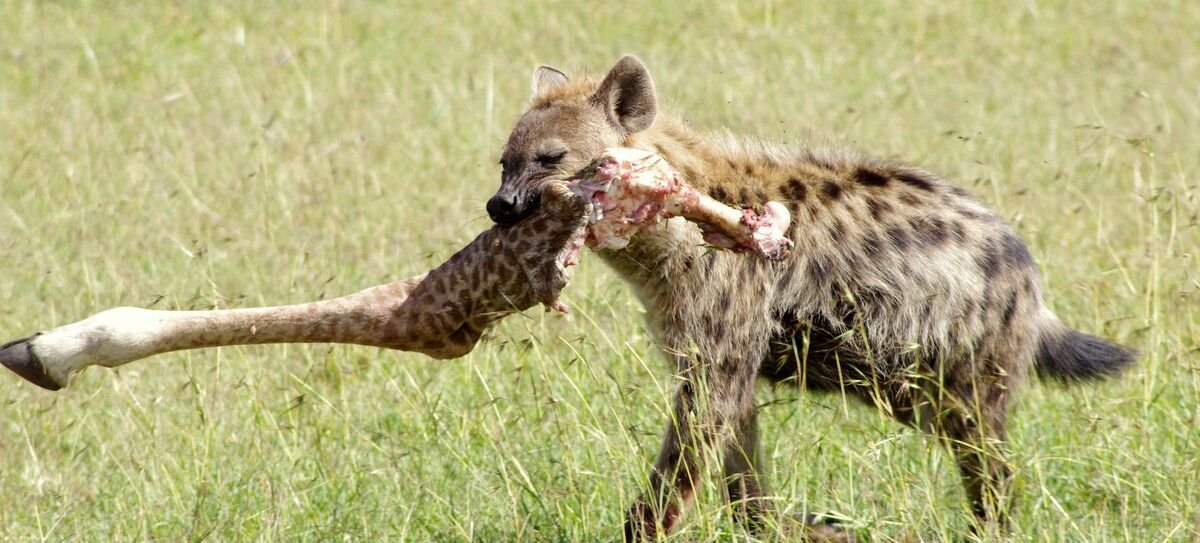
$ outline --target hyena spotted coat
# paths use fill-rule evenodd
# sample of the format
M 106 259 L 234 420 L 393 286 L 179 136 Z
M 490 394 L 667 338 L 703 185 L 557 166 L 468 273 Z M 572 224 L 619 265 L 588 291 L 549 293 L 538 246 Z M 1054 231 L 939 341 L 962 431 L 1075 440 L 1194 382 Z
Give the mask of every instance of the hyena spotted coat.
M 537 208 L 540 186 L 560 172 L 578 170 L 609 146 L 637 147 L 661 153 L 695 187 L 732 206 L 759 206 L 770 200 L 785 202 L 792 214 L 793 255 L 779 263 L 706 249 L 697 228 L 681 221 L 635 237 L 628 248 L 601 255 L 632 287 L 647 309 L 651 328 L 683 378 L 651 478 L 651 491 L 632 506 L 627 518 L 626 539 L 642 539 L 673 528 L 692 497 L 703 465 L 716 450 L 723 458 L 728 494 L 740 519 L 757 529 L 771 513 L 758 465 L 754 383 L 758 378 L 855 396 L 906 423 L 939 435 L 954 455 L 980 526 L 1003 526 L 1010 474 L 1004 460 L 1006 409 L 1012 394 L 1031 372 L 1065 381 L 1089 380 L 1115 374 L 1134 359 L 1132 351 L 1068 328 L 1043 303 L 1038 270 L 1024 242 L 1000 216 L 945 179 L 919 168 L 823 147 L 784 148 L 735 138 L 703 135 L 679 120 L 659 114 L 654 86 L 645 65 L 626 55 L 601 79 L 574 77 L 544 65 L 534 72 L 532 104 L 518 121 L 502 153 L 502 185 L 486 207 L 497 223 L 515 223 Z M 809 519 L 804 532 L 810 540 L 849 539 L 849 535 Z

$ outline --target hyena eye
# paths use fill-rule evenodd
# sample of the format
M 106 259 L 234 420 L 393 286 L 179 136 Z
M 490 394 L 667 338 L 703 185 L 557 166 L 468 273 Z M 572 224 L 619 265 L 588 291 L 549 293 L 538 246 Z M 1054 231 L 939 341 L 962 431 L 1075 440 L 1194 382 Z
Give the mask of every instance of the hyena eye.
M 566 151 L 560 151 L 560 152 L 549 154 L 539 154 L 535 160 L 540 164 L 545 167 L 553 166 L 559 164 L 565 156 Z

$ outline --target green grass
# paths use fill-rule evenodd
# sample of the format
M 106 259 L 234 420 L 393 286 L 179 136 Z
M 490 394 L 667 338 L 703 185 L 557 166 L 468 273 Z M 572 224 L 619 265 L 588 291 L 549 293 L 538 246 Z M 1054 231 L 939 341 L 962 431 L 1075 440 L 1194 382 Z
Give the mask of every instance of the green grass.
M 188 8 L 136 2 L 0 2 L 0 340 L 70 322 L 109 307 L 202 308 L 276 304 L 337 295 L 427 270 L 489 225 L 482 206 L 498 184 L 498 149 L 527 97 L 529 71 L 540 62 L 602 71 L 625 51 L 639 54 L 652 69 L 664 101 L 702 126 L 791 142 L 810 132 L 880 155 L 915 161 L 959 181 L 1016 223 L 1043 268 L 1051 305 L 1069 324 L 1140 347 L 1145 356 L 1122 381 L 1073 389 L 1033 384 L 1020 396 L 1012 429 L 1019 488 L 1015 541 L 1200 541 L 1200 135 L 1200 4 L 1191 1 L 1018 3 L 885 2 L 880 4 L 759 2 L 647 6 L 630 2 L 594 2 L 582 11 L 562 3 L 468 2 L 456 8 L 421 2 L 242 3 Z M 531 311 L 502 323 L 491 341 L 457 362 L 342 345 L 231 348 L 166 355 L 115 370 L 89 369 L 63 394 L 44 393 L 5 373 L 0 379 L 0 541 L 374 541 L 612 541 L 657 447 L 674 381 L 641 324 L 641 307 L 598 258 L 587 258 L 566 295 L 573 317 Z M 936 445 L 874 412 L 832 397 L 763 388 L 764 430 L 774 492 L 785 507 L 839 512 L 877 541 L 953 540 L 969 521 L 953 465 Z M 741 540 L 711 484 L 676 540 Z

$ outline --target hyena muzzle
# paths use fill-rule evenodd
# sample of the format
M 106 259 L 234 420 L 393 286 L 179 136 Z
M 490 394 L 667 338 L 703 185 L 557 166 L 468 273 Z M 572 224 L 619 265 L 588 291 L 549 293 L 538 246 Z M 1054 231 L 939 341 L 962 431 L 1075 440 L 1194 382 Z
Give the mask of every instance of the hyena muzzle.
M 1043 303 L 1038 270 L 1024 242 L 1005 221 L 965 191 L 920 168 L 819 146 L 778 147 L 734 138 L 706 136 L 675 119 L 660 114 L 652 78 L 641 61 L 627 55 L 602 78 L 572 77 L 545 65 L 534 72 L 532 103 L 516 124 L 503 150 L 501 188 L 486 208 L 496 223 L 514 223 L 536 208 L 539 186 L 562 171 L 575 171 L 612 146 L 638 147 L 662 154 L 694 186 L 729 204 L 758 207 L 770 200 L 786 202 L 792 214 L 793 255 L 779 263 L 706 249 L 698 229 L 680 221 L 637 236 L 627 249 L 600 254 L 630 284 L 647 309 L 649 324 L 683 378 L 647 492 L 628 512 L 626 539 L 646 539 L 676 526 L 708 459 L 722 457 L 728 498 L 749 529 L 778 525 L 759 467 L 754 384 L 757 378 L 852 396 L 941 438 L 956 459 L 979 528 L 1004 526 L 1011 473 L 1005 461 L 1006 407 L 1029 372 L 1070 383 L 1116 375 L 1135 358 L 1133 351 L 1066 327 Z M 808 517 L 795 525 L 810 540 L 849 540 L 850 535 Z

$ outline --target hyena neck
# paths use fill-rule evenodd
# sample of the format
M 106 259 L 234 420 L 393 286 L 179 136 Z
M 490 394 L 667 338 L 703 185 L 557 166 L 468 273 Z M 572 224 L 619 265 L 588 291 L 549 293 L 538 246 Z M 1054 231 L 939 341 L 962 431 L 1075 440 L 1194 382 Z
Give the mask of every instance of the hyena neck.
M 626 146 L 640 148 L 656 152 L 665 158 L 674 168 L 680 172 L 688 183 L 702 190 L 715 181 L 714 175 L 728 168 L 731 163 L 739 161 L 728 150 L 713 144 L 710 138 L 692 128 L 685 122 L 679 119 L 665 116 L 648 129 L 631 135 L 622 143 Z

